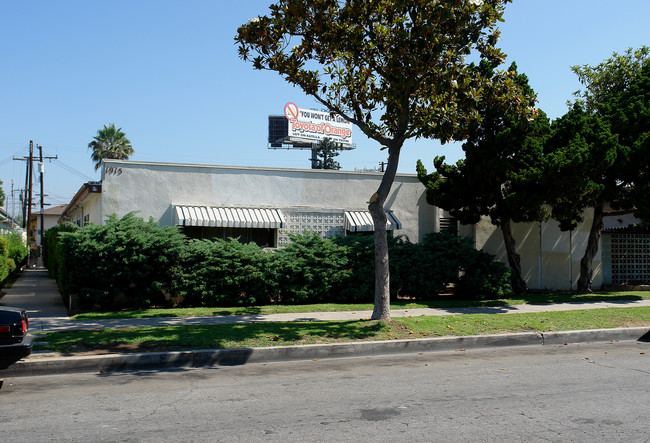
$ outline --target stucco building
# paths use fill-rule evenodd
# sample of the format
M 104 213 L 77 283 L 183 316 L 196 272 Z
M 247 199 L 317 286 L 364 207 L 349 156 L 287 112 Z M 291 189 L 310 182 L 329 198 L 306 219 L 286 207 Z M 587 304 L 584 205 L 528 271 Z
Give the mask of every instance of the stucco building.
M 372 220 L 367 210 L 367 202 L 378 187 L 382 173 L 204 165 L 132 161 L 105 160 L 102 167 L 102 181 L 85 183 L 62 213 L 59 222 L 68 221 L 83 226 L 88 223 L 101 224 L 111 213 L 120 217 L 132 212 L 145 219 L 153 218 L 160 226 L 178 225 L 189 236 L 197 238 L 222 238 L 235 237 L 267 247 L 280 247 L 290 241 L 289 234 L 313 231 L 323 236 L 350 235 L 373 232 Z M 572 232 L 561 232 L 556 221 L 541 223 L 523 223 L 513 225 L 516 248 L 521 257 L 522 274 L 530 289 L 566 290 L 575 288 L 592 218 L 592 211 L 588 209 L 583 222 Z M 650 235 L 632 231 L 628 228 L 639 221 L 629 217 L 610 217 L 605 219 L 605 226 L 597 254 L 593 262 L 593 289 L 605 284 L 650 282 Z M 387 229 L 394 235 L 404 235 L 414 242 L 421 241 L 425 234 L 456 227 L 455 221 L 444 216 L 443 211 L 428 204 L 425 197 L 425 189 L 415 175 L 398 174 L 385 205 L 388 217 Z M 476 247 L 494 255 L 507 264 L 501 231 L 485 219 L 474 226 L 458 226 L 458 234 L 472 238 Z
M 291 233 L 316 232 L 323 236 L 346 235 L 373 230 L 366 203 L 378 187 L 382 174 L 376 173 L 318 170 L 220 166 L 113 160 L 104 160 L 101 183 L 88 183 L 83 186 L 60 218 L 82 226 L 89 222 L 101 224 L 109 214 L 116 214 L 119 218 L 132 211 L 144 219 L 151 217 L 161 226 L 179 225 L 189 236 L 217 238 L 240 237 L 242 241 L 253 241 L 263 246 L 277 247 L 287 243 Z M 414 175 L 398 174 L 385 206 L 388 217 L 387 229 L 395 235 L 403 235 L 417 242 L 427 233 L 438 230 L 438 211 L 426 202 L 424 188 Z
M 567 290 L 576 288 L 580 272 L 580 262 L 584 254 L 593 218 L 593 209 L 589 208 L 584 212 L 584 220 L 573 231 L 561 232 L 557 221 L 551 220 L 541 223 L 520 223 L 512 225 L 513 235 L 516 241 L 516 249 L 521 258 L 522 276 L 530 289 L 552 289 Z M 650 234 L 640 232 L 634 227 L 641 222 L 630 215 L 618 216 L 605 217 L 598 250 L 593 260 L 593 274 L 592 287 L 596 289 L 608 284 L 633 284 L 650 283 Z M 460 234 L 474 239 L 475 247 L 495 255 L 501 262 L 508 263 L 501 230 L 484 217 L 479 224 L 460 226 Z

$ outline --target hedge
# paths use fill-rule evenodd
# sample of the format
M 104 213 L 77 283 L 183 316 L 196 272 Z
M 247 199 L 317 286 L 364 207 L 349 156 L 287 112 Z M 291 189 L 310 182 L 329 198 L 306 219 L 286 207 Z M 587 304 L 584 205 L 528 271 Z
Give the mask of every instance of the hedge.
M 277 250 L 264 250 L 254 244 L 241 244 L 238 239 L 218 240 L 189 240 L 175 227 L 160 227 L 152 220 L 145 222 L 131 213 L 119 220 L 114 216 L 109 217 L 104 226 L 90 225 L 83 228 L 67 228 L 48 236 L 48 266 L 55 267 L 61 290 L 66 297 L 73 296 L 81 308 L 108 309 L 120 306 L 136 307 L 169 305 L 184 306 L 221 306 L 260 305 L 272 303 L 292 304 L 373 302 L 374 296 L 374 245 L 372 235 L 322 238 L 315 233 L 290 236 L 291 243 Z M 391 298 L 406 297 L 419 300 L 431 300 L 451 286 L 458 297 L 489 298 L 503 297 L 509 293 L 509 270 L 490 255 L 474 249 L 468 240 L 449 234 L 428 234 L 421 243 L 414 244 L 401 237 L 389 239 L 389 250 L 391 269 Z
M 4 284 L 7 278 L 23 266 L 27 261 L 29 250 L 23 241 L 22 236 L 18 233 L 8 233 L 0 236 L 0 287 L 4 286 Z
M 105 225 L 88 225 L 75 231 L 62 233 L 59 246 L 59 257 L 60 265 L 58 271 L 59 286 L 64 294 L 76 296 L 81 306 L 94 306 L 100 308 L 107 308 L 122 304 L 126 306 L 159 306 L 165 304 L 168 289 L 172 286 L 171 278 L 174 270 L 178 265 L 185 239 L 177 227 L 159 227 L 152 219 L 146 222 L 131 213 L 119 219 L 114 215 L 108 217 Z

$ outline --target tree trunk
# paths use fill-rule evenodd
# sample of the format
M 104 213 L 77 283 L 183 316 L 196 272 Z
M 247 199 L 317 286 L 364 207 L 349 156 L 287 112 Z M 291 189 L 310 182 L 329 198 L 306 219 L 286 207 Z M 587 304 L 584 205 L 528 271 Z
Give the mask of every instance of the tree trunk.
M 603 226 L 603 206 L 602 202 L 599 202 L 595 205 L 594 210 L 593 219 L 585 251 L 580 263 L 580 275 L 577 284 L 577 290 L 580 292 L 590 292 L 591 290 L 593 272 L 592 265 L 593 260 L 598 250 L 600 237 Z
M 502 232 L 507 255 L 508 262 L 512 273 L 511 278 L 511 284 L 514 292 L 517 294 L 525 293 L 527 290 L 527 286 L 521 275 L 521 268 L 520 257 L 515 248 L 516 242 L 511 231 L 511 221 L 507 219 L 501 222 L 500 226 Z
M 371 319 L 376 320 L 390 320 L 390 289 L 389 284 L 390 280 L 389 259 L 386 224 L 387 220 L 386 214 L 384 208 L 384 204 L 387 198 L 396 174 L 399 160 L 400 147 L 393 147 L 389 149 L 389 156 L 386 169 L 379 187 L 376 193 L 371 197 L 368 208 L 373 220 L 374 228 L 375 260 L 375 298 L 374 307 Z

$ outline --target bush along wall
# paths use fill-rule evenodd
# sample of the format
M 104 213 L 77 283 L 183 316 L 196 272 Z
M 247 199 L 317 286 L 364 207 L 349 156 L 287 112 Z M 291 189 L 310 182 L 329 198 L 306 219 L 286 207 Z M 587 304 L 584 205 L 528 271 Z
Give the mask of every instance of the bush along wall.
M 1 238 L 6 242 L 6 256 L 14 261 L 16 267 L 20 268 L 26 264 L 29 254 L 29 249 L 25 243 L 21 234 L 16 232 L 13 232 L 2 235 Z
M 17 272 L 20 268 L 26 264 L 29 253 L 28 247 L 24 244 L 23 237 L 18 233 L 8 233 L 0 236 L 0 287 L 3 287 L 6 281 L 9 277 Z
M 222 306 L 232 306 L 269 304 L 277 292 L 277 285 L 274 274 L 268 267 L 272 256 L 254 244 L 242 244 L 236 239 L 220 240 L 192 240 L 183 247 L 180 263 L 174 274 L 172 290 L 185 305 Z
M 323 239 L 316 234 L 292 235 L 290 244 L 278 250 L 264 250 L 253 244 L 242 244 L 237 239 L 219 240 L 189 240 L 175 227 L 159 227 L 154 221 L 145 222 L 131 213 L 118 220 L 114 215 L 108 218 L 105 226 L 89 225 L 83 228 L 66 228 L 48 238 L 48 265 L 55 269 L 62 293 L 79 301 L 79 308 L 112 309 L 118 306 L 229 306 L 270 304 L 351 303 L 372 302 L 374 298 L 374 237 L 365 235 Z M 466 298 L 497 298 L 509 295 L 509 276 L 507 267 L 488 254 L 475 250 L 468 240 L 449 234 L 429 234 L 418 245 L 400 237 L 389 240 L 391 267 L 391 295 L 394 300 L 400 296 L 420 300 L 432 300 L 453 283 L 456 296 Z
M 71 223 L 65 223 L 54 227 L 47 230 L 44 235 L 45 239 L 42 249 L 43 255 L 43 263 L 48 270 L 48 274 L 53 278 L 57 278 L 60 259 L 59 254 L 59 247 L 61 235 L 64 232 L 73 232 L 80 228 L 76 225 Z
M 316 232 L 303 235 L 290 235 L 291 243 L 276 252 L 272 257 L 270 269 L 274 272 L 279 291 L 277 301 L 283 304 L 325 303 L 332 302 L 350 302 L 349 298 L 345 296 L 344 288 L 351 282 L 352 274 L 347 248 L 338 244 L 331 239 L 321 238 Z
M 89 225 L 72 232 L 66 232 L 61 235 L 59 247 L 60 264 L 58 271 L 59 284 L 64 294 L 78 298 L 80 307 L 90 307 L 107 308 L 122 305 L 131 307 L 144 306 L 160 306 L 166 303 L 166 295 L 172 286 L 172 277 L 176 274 L 185 238 L 176 227 L 160 227 L 152 220 L 146 222 L 131 213 L 120 219 L 113 215 L 108 217 L 105 225 Z
M 5 237 L 0 237 L 0 287 L 4 286 L 4 283 L 8 277 L 16 268 L 14 260 L 8 256 L 8 242 Z

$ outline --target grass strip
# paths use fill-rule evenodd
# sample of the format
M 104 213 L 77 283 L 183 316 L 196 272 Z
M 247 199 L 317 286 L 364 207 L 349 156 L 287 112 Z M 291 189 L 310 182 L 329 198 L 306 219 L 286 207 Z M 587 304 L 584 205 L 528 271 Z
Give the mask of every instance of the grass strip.
M 48 349 L 64 354 L 102 349 L 111 352 L 136 352 L 159 350 L 179 350 L 244 348 L 269 346 L 419 338 L 430 337 L 475 335 L 533 331 L 541 332 L 639 326 L 650 326 L 650 307 L 637 307 L 534 313 L 509 314 L 505 315 L 483 314 L 396 318 L 388 322 L 370 321 L 289 322 L 275 323 L 258 323 L 223 325 L 176 326 L 47 333 L 41 339 L 49 343 Z
M 321 304 L 299 305 L 276 305 L 241 307 L 206 307 L 184 308 L 159 308 L 102 312 L 89 312 L 73 316 L 72 320 L 86 320 L 132 318 L 171 317 L 198 316 L 239 315 L 285 313 L 322 312 L 357 311 L 372 310 L 374 306 L 370 303 L 365 304 Z M 634 300 L 650 299 L 650 291 L 620 291 L 583 294 L 553 293 L 537 294 L 529 294 L 515 298 L 492 300 L 461 300 L 453 299 L 443 296 L 436 300 L 423 302 L 391 302 L 391 309 L 444 308 L 499 306 L 527 304 L 559 303 L 599 301 Z

